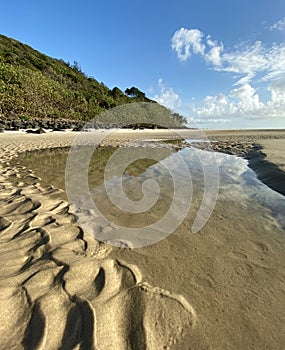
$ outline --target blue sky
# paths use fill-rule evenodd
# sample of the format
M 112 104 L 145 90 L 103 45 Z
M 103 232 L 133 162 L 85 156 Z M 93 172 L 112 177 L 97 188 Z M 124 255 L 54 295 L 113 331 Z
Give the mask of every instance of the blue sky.
M 285 0 L 193 1 L 180 0 L 172 1 L 138 1 L 134 0 L 110 1 L 65 1 L 0 1 L 0 33 L 19 40 L 48 55 L 71 62 L 78 61 L 83 71 L 111 88 L 117 86 L 123 90 L 134 85 L 143 91 L 150 97 L 183 114 L 192 122 L 203 128 L 285 128 Z

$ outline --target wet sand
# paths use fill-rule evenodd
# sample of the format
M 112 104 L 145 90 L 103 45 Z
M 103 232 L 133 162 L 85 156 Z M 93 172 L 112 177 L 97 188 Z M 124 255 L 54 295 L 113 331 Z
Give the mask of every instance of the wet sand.
M 185 234 L 191 223 L 186 220 L 178 230 L 166 239 L 152 246 L 134 250 L 115 248 L 97 241 L 78 226 L 59 190 L 41 183 L 40 179 L 28 169 L 10 166 L 10 160 L 21 152 L 34 149 L 70 146 L 77 133 L 54 133 L 40 135 L 0 134 L 0 175 L 1 179 L 0 200 L 0 250 L 1 254 L 0 311 L 0 349 L 154 349 L 281 349 L 285 340 L 281 333 L 284 322 L 284 295 L 285 289 L 284 260 L 285 240 L 284 231 L 278 227 L 268 211 L 261 207 L 245 208 L 225 197 L 219 199 L 211 219 L 198 235 Z M 259 131 L 237 132 L 206 132 L 211 139 L 221 139 L 229 141 L 259 143 L 266 154 L 266 160 L 276 164 L 283 171 L 284 131 L 263 132 Z M 173 135 L 164 130 L 158 131 L 117 132 L 106 142 L 113 145 L 134 139 L 172 139 Z M 199 136 L 193 131 L 181 132 L 189 138 Z
M 249 165 L 256 173 L 259 179 L 268 186 L 281 194 L 285 195 L 285 132 L 282 130 L 243 130 L 239 131 L 232 131 L 228 132 L 222 131 L 211 131 L 207 132 L 207 136 L 214 141 L 220 141 L 216 144 L 212 142 L 212 148 L 217 151 L 233 154 L 240 155 L 249 160 Z
M 285 137 L 282 139 L 275 139 L 263 140 L 259 141 L 259 142 L 262 147 L 262 152 L 266 155 L 266 159 L 272 163 L 278 166 L 281 170 L 285 172 Z

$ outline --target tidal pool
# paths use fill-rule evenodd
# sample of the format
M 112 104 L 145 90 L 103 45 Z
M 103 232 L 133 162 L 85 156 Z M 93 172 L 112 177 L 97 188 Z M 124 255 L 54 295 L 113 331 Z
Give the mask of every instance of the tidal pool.
M 208 206 L 200 215 L 206 216 L 204 221 L 208 219 L 210 215 L 215 215 L 214 210 L 216 202 L 234 203 L 248 210 L 248 216 L 260 211 L 260 218 L 265 217 L 270 218 L 283 230 L 285 226 L 285 197 L 269 188 L 259 180 L 253 170 L 248 167 L 246 160 L 235 156 L 201 150 L 192 147 L 188 147 L 178 150 L 164 143 L 154 144 L 150 142 L 143 145 L 116 148 L 112 147 L 98 147 L 91 156 L 87 171 L 79 167 L 88 163 L 79 161 L 86 153 L 84 146 L 72 154 L 69 148 L 50 149 L 25 153 L 20 155 L 14 162 L 32 170 L 45 183 L 66 191 L 66 181 L 69 182 L 70 204 L 77 202 L 76 207 L 77 213 L 85 210 L 87 215 L 98 218 L 98 212 L 112 224 L 127 228 L 140 228 L 152 225 L 166 215 L 172 216 L 168 224 L 178 216 L 180 225 L 185 217 L 194 222 L 201 205 Z M 91 209 L 83 204 L 88 191 L 94 203 Z M 102 230 L 101 221 L 99 225 L 92 219 L 93 231 Z M 73 159 L 69 162 L 69 174 L 66 174 L 68 156 Z M 83 181 L 87 181 L 87 186 L 82 186 Z M 160 226 L 157 230 L 163 230 L 164 226 Z M 86 179 L 82 174 L 87 173 Z M 75 178 L 70 180 L 68 176 Z M 201 228 L 205 225 L 203 221 Z

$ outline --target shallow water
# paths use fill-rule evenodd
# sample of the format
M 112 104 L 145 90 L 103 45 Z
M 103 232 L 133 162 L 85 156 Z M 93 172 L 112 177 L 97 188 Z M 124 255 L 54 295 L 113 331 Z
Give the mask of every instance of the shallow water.
M 88 171 L 87 187 L 81 185 L 87 179 L 82 175 L 85 169 L 81 169 L 78 160 L 79 156 L 72 155 L 72 161 L 76 160 L 70 171 L 71 181 L 66 174 L 66 162 L 70 153 L 68 149 L 53 149 L 26 153 L 21 155 L 14 163 L 19 163 L 29 169 L 44 182 L 66 191 L 66 179 L 69 184 L 69 201 L 77 204 L 71 208 L 82 219 L 82 223 L 90 222 L 88 228 L 100 239 L 100 232 L 104 232 L 105 241 L 107 228 L 112 232 L 119 227 L 127 229 L 149 227 L 154 229 L 148 234 L 152 235 L 158 231 L 174 231 L 186 217 L 192 223 L 191 231 L 198 231 L 204 226 L 211 215 L 215 215 L 214 210 L 216 201 L 224 201 L 228 203 L 239 203 L 240 208 L 246 208 L 248 215 L 260 214 L 260 220 L 273 220 L 279 228 L 285 229 L 285 197 L 271 189 L 258 180 L 254 171 L 249 168 L 246 160 L 235 156 L 201 150 L 190 147 L 186 147 L 178 151 L 161 142 L 161 147 L 151 145 L 115 148 L 107 147 L 98 147 L 90 160 Z M 91 202 L 90 206 L 85 204 Z

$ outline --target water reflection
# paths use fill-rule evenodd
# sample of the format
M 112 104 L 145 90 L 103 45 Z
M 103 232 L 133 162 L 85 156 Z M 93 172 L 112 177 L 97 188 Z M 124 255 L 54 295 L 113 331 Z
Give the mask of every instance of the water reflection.
M 89 186 L 94 201 L 102 213 L 112 222 L 118 225 L 124 225 L 128 227 L 142 227 L 153 224 L 160 217 L 165 214 L 171 205 L 174 193 L 173 181 L 167 168 L 176 166 L 178 157 L 182 157 L 190 172 L 192 183 L 181 175 L 179 179 L 180 187 L 185 188 L 192 186 L 193 195 L 189 214 L 198 210 L 201 204 L 205 183 L 204 175 L 205 171 L 205 166 L 211 168 L 214 164 L 211 155 L 215 154 L 215 161 L 218 165 L 220 174 L 219 189 L 219 200 L 225 200 L 237 202 L 251 210 L 253 207 L 260 206 L 270 209 L 273 218 L 284 228 L 285 224 L 284 214 L 285 210 L 285 197 L 272 190 L 258 180 L 254 171 L 249 168 L 246 160 L 235 156 L 201 150 L 190 147 L 186 147 L 179 151 L 169 148 L 153 149 L 159 156 L 161 160 L 149 159 L 140 159 L 133 162 L 124 170 L 122 184 L 125 194 L 131 201 L 138 202 L 143 199 L 143 184 L 148 179 L 154 180 L 158 185 L 159 190 L 156 194 L 158 199 L 151 208 L 143 212 L 131 213 L 117 208 L 108 197 L 104 183 L 104 172 L 108 161 L 117 149 L 110 147 L 99 147 L 90 161 L 88 176 Z M 60 148 L 24 153 L 13 164 L 19 163 L 30 169 L 45 182 L 65 191 L 65 169 L 69 148 Z M 106 178 L 109 188 L 117 189 L 119 185 L 119 180 L 116 176 L 116 169 L 113 169 L 113 175 Z M 122 148 L 121 152 L 128 158 L 130 150 Z M 176 169 L 178 175 L 180 169 Z

